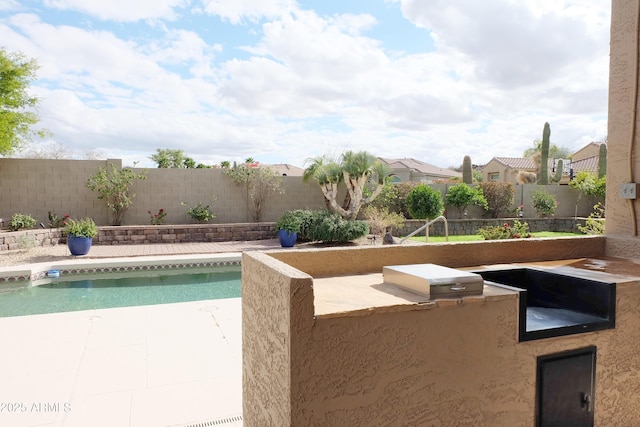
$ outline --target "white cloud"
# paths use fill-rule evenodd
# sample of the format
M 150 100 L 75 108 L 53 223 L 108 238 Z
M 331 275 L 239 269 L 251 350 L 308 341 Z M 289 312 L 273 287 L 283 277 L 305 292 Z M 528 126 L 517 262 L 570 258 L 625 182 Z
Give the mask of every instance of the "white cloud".
M 134 0 L 136 1 L 125 0 L 91 1 L 83 0 L 44 0 L 44 5 L 48 7 L 64 10 L 72 10 L 94 16 L 102 20 L 110 20 L 122 22 L 135 22 L 140 20 L 155 19 L 175 19 L 175 9 L 182 8 L 188 4 L 190 0 Z
M 141 108 L 155 108 L 161 105 L 171 105 L 172 110 L 198 110 L 201 100 L 217 91 L 211 86 L 207 87 L 202 82 L 185 79 L 162 67 L 158 61 L 182 60 L 207 61 L 207 55 L 200 40 L 191 36 L 179 38 L 177 42 L 169 35 L 168 48 L 160 47 L 155 43 L 146 46 L 122 39 L 107 31 L 91 31 L 69 26 L 55 26 L 41 22 L 35 15 L 15 15 L 11 22 L 28 37 L 34 47 L 32 52 L 41 66 L 39 76 L 71 90 L 94 93 L 94 98 L 86 101 L 96 106 L 127 105 L 132 106 L 137 105 Z M 198 91 L 192 89 L 194 85 L 198 87 Z
M 222 27 L 190 27 L 188 21 L 154 22 L 151 32 L 146 22 L 137 23 L 136 38 L 116 27 L 95 25 L 96 30 L 57 24 L 36 13 L 11 15 L 0 26 L 0 37 L 10 50 L 21 50 L 41 64 L 35 91 L 44 99 L 41 111 L 43 126 L 55 131 L 56 139 L 80 154 L 95 147 L 113 157 L 145 163 L 156 148 L 180 148 L 197 161 L 215 163 L 252 157 L 264 162 L 302 164 L 307 157 L 364 149 L 382 157 L 412 157 L 440 166 L 459 165 L 466 154 L 477 164 L 496 156 L 519 156 L 541 133 L 545 120 L 552 124 L 552 143 L 575 148 L 606 136 L 606 106 L 608 71 L 608 9 L 585 2 L 536 0 L 475 2 L 458 0 L 421 2 L 404 0 L 400 4 L 407 19 L 435 34 L 436 50 L 409 54 L 385 51 L 383 41 L 369 36 L 369 30 L 381 24 L 370 13 L 321 15 L 290 1 L 257 2 L 248 0 L 235 2 L 206 1 L 207 12 L 227 20 Z M 159 2 L 163 17 L 184 6 L 184 2 Z M 230 29 L 252 35 L 228 43 L 223 30 Z M 145 14 L 134 8 L 129 17 L 108 18 L 132 21 Z M 92 16 L 100 16 L 101 5 L 92 5 Z M 232 55 L 243 44 L 242 56 Z M 57 0 L 58 7 L 74 5 Z
M 359 20 L 321 17 L 313 12 L 307 11 L 288 15 L 263 25 L 264 37 L 259 47 L 254 52 L 271 56 L 284 63 L 296 73 L 309 79 L 320 78 L 328 78 L 339 81 L 352 81 L 358 79 L 362 73 L 381 67 L 388 62 L 385 54 L 379 46 L 378 41 L 358 35 L 358 31 L 350 31 L 351 28 L 361 29 L 363 27 L 348 27 L 346 23 L 359 23 L 364 20 L 368 24 L 372 20 L 368 17 Z
M 212 60 L 212 56 L 214 52 L 219 52 L 223 49 L 219 44 L 209 45 L 195 32 L 183 30 L 167 30 L 165 38 L 160 40 L 154 40 L 147 46 L 146 50 L 149 51 L 150 58 L 161 63 L 170 64 L 179 64 L 192 61 L 197 63 L 202 62 L 208 62 Z
M 295 0 L 203 0 L 204 11 L 209 14 L 218 16 L 229 21 L 235 25 L 244 21 L 258 21 L 264 18 L 273 18 L 287 13 L 297 7 Z
M 12 11 L 19 10 L 21 6 L 20 5 L 17 0 L 0 0 L 0 11 Z
M 472 58 L 478 80 L 488 81 L 503 88 L 510 88 L 544 82 L 559 74 L 570 72 L 585 59 L 597 59 L 608 52 L 608 30 L 609 20 L 607 7 L 602 1 L 602 8 L 593 8 L 595 2 L 590 2 L 590 10 L 601 10 L 600 14 L 591 15 L 586 20 L 584 9 L 559 0 L 532 1 L 510 0 L 496 0 L 488 2 L 479 2 L 468 0 L 435 0 L 427 2 L 412 0 L 402 0 L 402 10 L 406 18 L 419 26 L 432 30 L 437 37 L 439 48 L 456 50 Z

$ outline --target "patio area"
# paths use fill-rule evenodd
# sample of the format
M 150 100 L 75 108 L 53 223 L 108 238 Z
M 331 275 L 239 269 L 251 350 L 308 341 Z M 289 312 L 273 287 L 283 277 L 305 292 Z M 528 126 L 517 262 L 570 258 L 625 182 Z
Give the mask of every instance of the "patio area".
M 241 419 L 242 412 L 241 371 L 241 299 L 226 299 L 172 304 L 14 317 L 0 319 L 0 340 L 5 344 L 0 355 L 0 402 L 3 406 L 0 412 L 0 426 L 106 426 L 183 426 L 220 419 Z M 219 423 L 223 425 L 243 425 L 239 423 Z
M 0 341 L 4 343 L 0 358 L 0 425 L 19 427 L 25 426 L 134 426 L 138 427 L 214 425 L 242 426 L 242 388 L 241 299 L 234 298 L 181 303 L 0 318 Z M 117 247 L 110 247 L 114 256 L 123 254 Z

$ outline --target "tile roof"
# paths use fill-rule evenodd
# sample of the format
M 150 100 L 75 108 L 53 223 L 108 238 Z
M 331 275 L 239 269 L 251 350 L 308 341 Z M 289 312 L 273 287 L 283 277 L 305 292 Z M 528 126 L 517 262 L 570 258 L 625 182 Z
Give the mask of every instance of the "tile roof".
M 292 176 L 299 177 L 303 176 L 304 170 L 302 168 L 288 164 L 271 164 L 269 166 L 283 176 Z
M 520 170 L 535 170 L 536 166 L 534 162 L 531 158 L 524 158 L 502 157 L 493 157 L 496 161 L 505 166 Z
M 598 168 L 598 156 L 593 156 L 577 161 L 571 163 L 574 171 L 574 174 L 578 172 L 584 171 L 593 172 L 597 172 Z
M 521 158 L 499 157 L 494 157 L 494 159 L 504 166 L 510 167 L 516 170 L 528 170 L 532 171 L 536 169 L 534 162 L 531 158 Z M 598 167 L 598 156 L 593 156 L 578 161 L 574 161 L 570 163 L 575 173 L 582 171 L 596 172 Z M 551 171 L 553 167 L 553 159 L 549 159 L 548 164 L 549 170 Z M 564 167 L 568 166 L 565 161 Z
M 451 169 L 438 167 L 412 158 L 394 159 L 383 158 L 379 157 L 378 159 L 386 164 L 393 169 L 410 169 L 429 176 L 452 177 L 462 177 L 461 173 Z

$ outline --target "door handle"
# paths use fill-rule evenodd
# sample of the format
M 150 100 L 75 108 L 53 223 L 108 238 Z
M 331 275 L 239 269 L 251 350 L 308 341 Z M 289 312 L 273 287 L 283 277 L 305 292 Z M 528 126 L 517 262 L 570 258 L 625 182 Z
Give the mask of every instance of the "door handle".
M 581 407 L 585 409 L 586 409 L 587 412 L 591 412 L 591 397 L 589 393 L 583 393 L 585 392 L 581 393 Z

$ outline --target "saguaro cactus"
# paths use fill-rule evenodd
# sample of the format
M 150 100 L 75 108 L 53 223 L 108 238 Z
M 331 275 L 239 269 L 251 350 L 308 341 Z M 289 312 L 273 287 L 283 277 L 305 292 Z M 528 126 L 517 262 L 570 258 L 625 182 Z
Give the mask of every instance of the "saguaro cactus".
M 561 181 L 563 173 L 563 160 L 559 159 L 556 166 L 556 170 L 554 175 L 551 179 L 553 183 L 558 183 Z
M 543 185 L 548 185 L 548 181 L 549 177 L 548 172 L 548 161 L 550 142 L 549 143 L 550 133 L 550 126 L 547 121 L 544 125 L 542 142 L 541 145 L 541 157 L 540 174 L 538 184 Z
M 464 156 L 463 160 L 462 171 L 463 176 L 462 174 L 463 183 L 470 185 L 471 185 L 473 180 L 472 169 L 472 165 L 470 156 Z
M 602 178 L 606 175 L 607 153 L 607 146 L 605 143 L 601 143 L 599 148 L 598 167 L 598 178 Z

